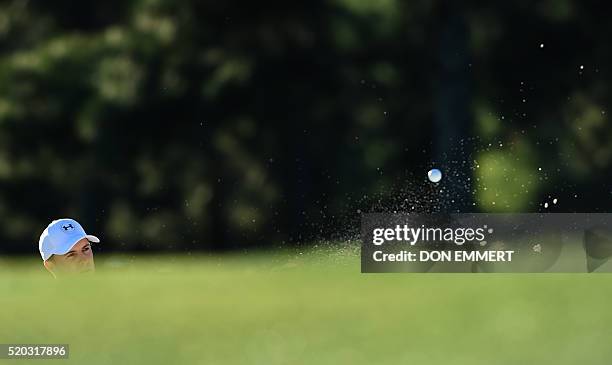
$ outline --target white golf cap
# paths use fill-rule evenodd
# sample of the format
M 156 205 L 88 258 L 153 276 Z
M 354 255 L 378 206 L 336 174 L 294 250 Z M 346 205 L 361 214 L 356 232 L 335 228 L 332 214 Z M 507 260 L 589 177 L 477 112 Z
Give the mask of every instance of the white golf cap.
M 98 243 L 101 241 L 95 236 L 91 235 L 87 235 L 81 225 L 73 219 L 61 219 L 52 221 L 41 235 L 39 241 L 39 248 L 43 261 L 47 260 L 53 255 L 63 255 L 70 251 L 75 244 L 82 239 L 85 238 L 91 242 Z

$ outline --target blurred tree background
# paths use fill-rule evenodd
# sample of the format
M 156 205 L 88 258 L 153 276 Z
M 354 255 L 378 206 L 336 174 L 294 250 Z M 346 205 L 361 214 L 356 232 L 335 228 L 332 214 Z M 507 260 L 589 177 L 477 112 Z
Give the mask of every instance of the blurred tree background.
M 612 128 L 608 119 L 612 56 L 612 24 L 602 17 L 603 2 L 568 0 L 457 3 L 446 0 L 315 0 L 303 3 L 144 0 L 87 2 L 66 0 L 48 1 L 10 0 L 0 4 L 0 252 L 36 252 L 38 236 L 52 219 L 68 216 L 80 220 L 88 231 L 102 236 L 105 250 L 217 250 L 307 243 L 318 238 L 328 238 L 358 222 L 359 212 L 380 210 L 529 212 L 542 211 L 607 211 L 611 205 Z M 436 186 L 425 180 L 428 168 L 440 166 L 446 177 Z

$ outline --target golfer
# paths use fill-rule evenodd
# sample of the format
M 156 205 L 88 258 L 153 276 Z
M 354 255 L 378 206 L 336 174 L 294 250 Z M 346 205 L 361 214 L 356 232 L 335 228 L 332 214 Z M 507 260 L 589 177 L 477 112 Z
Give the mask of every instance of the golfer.
M 101 241 L 95 236 L 87 235 L 81 225 L 73 219 L 60 219 L 52 221 L 41 235 L 39 241 L 39 250 L 42 257 L 45 268 L 55 277 L 71 274 L 91 272 L 95 271 L 95 266 L 90 242 L 98 243 Z

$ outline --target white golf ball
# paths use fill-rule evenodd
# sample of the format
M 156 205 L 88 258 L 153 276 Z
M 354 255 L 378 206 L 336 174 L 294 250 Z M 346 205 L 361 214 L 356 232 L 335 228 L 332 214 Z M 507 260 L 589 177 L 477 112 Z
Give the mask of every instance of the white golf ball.
M 432 169 L 428 172 L 428 178 L 431 182 L 435 183 L 439 182 L 442 178 L 442 172 L 438 169 L 434 169 L 436 168 Z

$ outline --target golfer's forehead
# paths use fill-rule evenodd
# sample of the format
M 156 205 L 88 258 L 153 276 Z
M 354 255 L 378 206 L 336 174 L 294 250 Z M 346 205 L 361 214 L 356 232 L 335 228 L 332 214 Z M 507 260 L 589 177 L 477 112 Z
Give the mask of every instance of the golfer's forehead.
M 70 250 L 70 251 L 65 254 L 61 255 L 53 255 L 53 257 L 57 258 L 55 263 L 63 263 L 69 255 L 73 252 L 82 252 L 85 247 L 90 245 L 90 242 L 86 239 L 84 238 L 76 243 Z
M 89 241 L 85 238 L 84 238 L 80 240 L 72 247 L 71 251 L 72 250 L 79 250 L 85 247 L 86 246 L 90 245 Z

